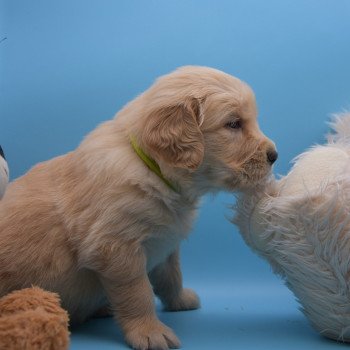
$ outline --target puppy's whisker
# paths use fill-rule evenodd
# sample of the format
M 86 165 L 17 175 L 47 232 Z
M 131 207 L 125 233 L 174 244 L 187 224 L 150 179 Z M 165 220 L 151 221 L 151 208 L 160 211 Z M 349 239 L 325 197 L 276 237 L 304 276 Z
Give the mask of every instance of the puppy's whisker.
M 238 167 L 239 165 L 240 167 L 247 163 L 256 157 L 259 152 L 260 142 L 256 141 L 254 146 L 253 146 L 252 150 L 250 150 L 249 154 L 246 155 L 242 161 L 238 163 Z

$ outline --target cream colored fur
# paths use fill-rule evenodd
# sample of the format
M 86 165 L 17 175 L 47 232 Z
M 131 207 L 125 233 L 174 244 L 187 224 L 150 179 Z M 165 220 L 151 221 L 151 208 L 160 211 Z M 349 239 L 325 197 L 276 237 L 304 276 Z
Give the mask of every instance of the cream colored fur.
M 168 310 L 185 310 L 199 308 L 199 299 L 191 289 L 183 289 L 178 255 L 180 242 L 189 235 L 200 197 L 208 191 L 247 189 L 255 186 L 270 173 L 271 164 L 267 160 L 267 152 L 275 149 L 273 143 L 262 134 L 257 124 L 255 100 L 251 89 L 238 79 L 217 70 L 204 67 L 185 67 L 161 78 L 148 90 L 124 107 L 113 119 L 102 124 L 88 136 L 75 151 L 40 164 L 9 185 L 6 195 L 0 203 L 0 296 L 33 284 L 58 293 L 73 322 L 81 322 L 109 306 L 123 331 L 127 342 L 136 349 L 163 349 L 178 347 L 180 343 L 172 331 L 158 320 L 154 308 L 153 289 Z M 179 194 L 168 188 L 158 176 L 149 170 L 132 149 L 130 142 L 131 135 L 145 151 L 157 161 L 165 177 L 179 188 Z M 229 128 L 226 123 L 237 120 L 241 121 L 242 127 L 237 129 Z
M 303 311 L 315 329 L 325 336 L 342 341 L 350 342 L 350 167 L 350 113 L 345 113 L 334 118 L 332 125 L 334 133 L 329 135 L 327 144 L 313 147 L 298 157 L 290 173 L 278 181 L 272 179 L 268 186 L 263 188 L 258 192 L 243 195 L 238 198 L 235 222 L 249 246 L 269 261 L 276 272 L 283 276 L 287 285 L 295 294 L 302 306 Z

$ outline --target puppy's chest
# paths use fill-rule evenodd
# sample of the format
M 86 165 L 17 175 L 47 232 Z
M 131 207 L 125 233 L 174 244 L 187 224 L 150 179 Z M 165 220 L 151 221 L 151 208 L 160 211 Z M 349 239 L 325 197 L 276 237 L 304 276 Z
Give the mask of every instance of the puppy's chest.
M 172 223 L 167 226 L 164 226 L 160 228 L 154 228 L 154 230 L 148 239 L 144 243 L 144 247 L 146 252 L 147 260 L 147 268 L 149 272 L 156 266 L 166 260 L 168 256 L 174 252 L 178 247 L 183 239 L 187 238 L 191 228 L 194 217 L 194 211 L 189 211 L 189 212 L 174 219 Z
M 176 250 L 179 245 L 181 241 L 181 236 L 175 235 L 169 232 L 167 233 L 164 232 L 161 237 L 154 237 L 150 238 L 144 242 L 144 248 L 146 253 L 147 259 L 147 270 L 150 271 L 156 266 L 165 261 L 169 255 L 170 255 Z

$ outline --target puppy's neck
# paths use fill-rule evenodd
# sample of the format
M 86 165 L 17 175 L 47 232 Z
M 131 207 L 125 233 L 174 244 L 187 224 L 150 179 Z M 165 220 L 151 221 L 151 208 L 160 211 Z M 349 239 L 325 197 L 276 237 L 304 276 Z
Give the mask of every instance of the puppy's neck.
M 159 165 L 163 175 L 170 181 L 177 186 L 179 190 L 177 194 L 184 200 L 188 203 L 196 203 L 204 195 L 209 192 L 212 192 L 212 190 L 207 182 L 204 178 L 204 176 L 201 176 L 200 171 L 191 171 L 184 169 L 180 168 L 176 168 L 164 162 L 160 161 Z
M 133 149 L 143 163 L 154 173 L 155 173 L 164 184 L 173 191 L 177 193 L 181 193 L 180 192 L 179 188 L 165 177 L 164 176 L 157 162 L 147 154 L 144 151 L 138 144 L 135 137 L 132 134 L 130 137 L 130 142 Z

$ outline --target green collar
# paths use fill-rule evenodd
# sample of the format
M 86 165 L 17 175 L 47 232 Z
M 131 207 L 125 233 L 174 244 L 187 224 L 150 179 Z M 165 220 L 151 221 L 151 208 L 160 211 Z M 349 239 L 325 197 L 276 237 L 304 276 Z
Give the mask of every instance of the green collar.
M 132 136 L 130 136 L 130 141 L 132 146 L 134 150 L 141 160 L 145 163 L 147 167 L 159 177 L 167 186 L 168 187 L 174 191 L 174 192 L 179 193 L 179 190 L 168 180 L 164 177 L 159 166 L 157 162 L 146 154 L 140 147 L 137 143 L 135 138 Z

